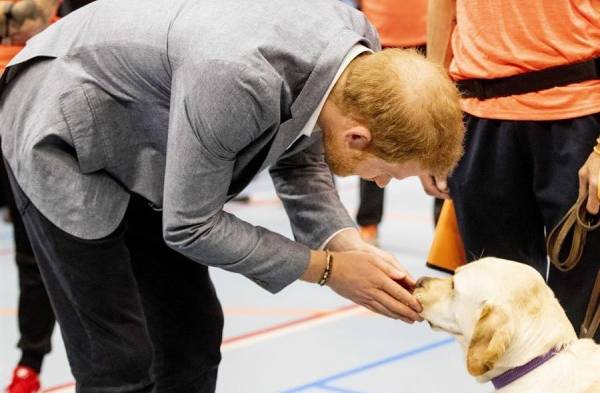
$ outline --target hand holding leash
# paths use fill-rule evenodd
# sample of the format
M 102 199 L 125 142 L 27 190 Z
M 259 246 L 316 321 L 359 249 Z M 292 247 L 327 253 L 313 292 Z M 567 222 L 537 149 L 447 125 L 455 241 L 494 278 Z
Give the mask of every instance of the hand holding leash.
M 577 266 L 582 256 L 586 241 L 588 232 L 600 228 L 600 223 L 596 217 L 590 217 L 588 211 L 585 206 L 587 200 L 589 206 L 589 199 L 587 193 L 587 189 L 584 187 L 579 189 L 582 193 L 577 201 L 569 210 L 556 226 L 550 232 L 547 239 L 547 250 L 550 261 L 556 268 L 564 272 L 570 271 Z M 600 270 L 598 270 L 595 282 L 586 311 L 585 317 L 580 329 L 580 338 L 593 338 L 600 325 Z M 564 253 L 567 249 L 568 246 L 568 253 Z
M 579 177 L 579 196 L 580 198 L 587 194 L 587 202 L 586 207 L 588 212 L 592 214 L 598 214 L 600 207 L 600 190 L 598 187 L 600 183 L 600 137 L 596 140 L 597 144 L 585 163 L 579 171 L 578 173 Z

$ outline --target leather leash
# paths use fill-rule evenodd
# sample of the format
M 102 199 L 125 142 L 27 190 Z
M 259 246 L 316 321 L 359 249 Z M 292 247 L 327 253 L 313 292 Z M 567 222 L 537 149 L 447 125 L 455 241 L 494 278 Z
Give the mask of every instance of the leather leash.
M 600 220 L 589 214 L 586 209 L 587 195 L 580 197 L 551 232 L 547 239 L 547 250 L 551 263 L 559 270 L 565 272 L 572 270 L 579 263 L 586 241 L 587 233 L 600 227 Z M 593 338 L 600 325 L 600 268 L 597 274 L 595 284 L 587 308 L 585 317 L 581 326 L 580 335 L 581 338 Z M 571 245 L 568 254 L 565 259 L 561 259 L 561 252 L 570 234 Z

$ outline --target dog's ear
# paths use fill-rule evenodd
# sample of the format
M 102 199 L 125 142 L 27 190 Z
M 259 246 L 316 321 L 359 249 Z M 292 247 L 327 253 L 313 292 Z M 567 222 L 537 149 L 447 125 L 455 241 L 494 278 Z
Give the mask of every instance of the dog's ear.
M 467 354 L 467 367 L 471 375 L 475 376 L 479 376 L 484 374 L 492 369 L 499 358 L 505 353 L 511 340 L 512 334 L 510 320 L 507 314 L 501 307 L 489 304 L 485 304 L 482 310 L 478 321 L 475 326 L 469 346 Z

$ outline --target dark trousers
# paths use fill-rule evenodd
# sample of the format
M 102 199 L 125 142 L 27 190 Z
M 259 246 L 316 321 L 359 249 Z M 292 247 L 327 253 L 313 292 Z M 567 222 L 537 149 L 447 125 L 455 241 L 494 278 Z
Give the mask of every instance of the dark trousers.
M 377 225 L 381 222 L 383 213 L 384 197 L 384 189 L 377 186 L 375 182 L 360 179 L 360 203 L 357 215 L 357 222 L 359 226 Z
M 571 119 L 556 121 L 512 121 L 483 119 L 466 115 L 467 128 L 465 153 L 450 180 L 450 188 L 468 259 L 474 260 L 484 256 L 493 256 L 528 263 L 546 277 L 547 257 L 545 245 L 545 237 L 578 198 L 578 171 L 590 154 L 600 131 L 600 114 Z M 551 266 L 548 281 L 578 333 L 600 264 L 600 230 L 590 233 L 579 265 L 570 272 L 563 273 Z
M 361 179 L 359 184 L 360 190 L 360 202 L 356 218 L 357 223 L 361 226 L 374 225 L 378 225 L 382 222 L 385 189 L 378 187 L 376 183 L 374 182 Z M 443 203 L 442 199 L 434 198 L 433 214 L 435 226 L 437 224 Z
M 24 221 L 66 345 L 70 366 L 77 383 L 77 393 L 149 392 L 158 393 L 195 393 L 214 392 L 220 355 L 223 321 L 223 314 L 206 266 L 194 262 L 167 247 L 162 238 L 162 214 L 151 209 L 142 197 L 133 195 L 122 223 L 110 236 L 96 240 L 84 240 L 65 233 L 46 219 L 28 199 L 11 177 L 16 203 Z
M 4 194 L 7 200 L 13 227 L 13 233 L 15 252 L 15 259 L 18 271 L 19 283 L 18 316 L 18 322 L 20 337 L 18 346 L 22 353 L 19 363 L 40 372 L 44 356 L 51 351 L 51 339 L 55 323 L 55 317 L 45 288 L 22 220 L 17 210 L 5 169 L 3 160 L 0 160 L 0 182 Z

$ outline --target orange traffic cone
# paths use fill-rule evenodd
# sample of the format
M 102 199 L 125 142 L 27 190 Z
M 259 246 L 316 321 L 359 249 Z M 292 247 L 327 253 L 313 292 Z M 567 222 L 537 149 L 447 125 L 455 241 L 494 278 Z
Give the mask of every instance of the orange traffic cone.
M 457 268 L 466 263 L 466 256 L 463 243 L 459 232 L 455 210 L 451 200 L 445 200 L 441 212 L 434 234 L 432 243 L 426 265 L 431 268 L 451 273 Z

